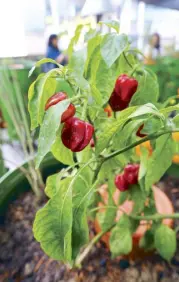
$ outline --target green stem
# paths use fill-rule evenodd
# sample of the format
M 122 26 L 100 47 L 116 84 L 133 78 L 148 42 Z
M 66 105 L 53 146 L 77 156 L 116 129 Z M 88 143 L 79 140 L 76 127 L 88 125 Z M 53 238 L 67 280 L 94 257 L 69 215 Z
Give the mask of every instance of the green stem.
M 105 233 L 110 231 L 115 225 L 114 223 L 113 225 L 112 225 L 107 229 L 103 231 L 102 231 L 95 236 L 91 241 L 89 244 L 84 250 L 77 258 L 75 262 L 75 266 L 77 267 L 81 267 L 81 264 L 86 257 L 89 253 L 93 247 L 100 239 Z
M 142 138 L 139 140 L 127 146 L 112 153 L 106 156 L 104 156 L 104 161 L 106 161 L 129 150 L 147 141 L 155 139 L 161 136 L 166 134 L 175 132 L 179 132 L 179 129 L 171 130 L 171 129 L 166 131 L 155 133 L 150 134 L 143 138 Z
M 133 215 L 129 214 L 128 216 L 135 220 L 136 220 L 143 221 L 141 220 L 149 221 L 153 220 L 153 221 L 157 220 L 168 219 L 178 219 L 179 217 L 179 213 L 175 213 L 173 214 L 159 214 L 149 215 L 143 216 Z
M 84 95 L 80 94 L 74 97 L 69 99 L 71 101 L 69 102 L 74 102 L 79 100 L 79 99 L 83 98 L 87 99 L 88 98 Z
M 112 209 L 116 209 L 116 206 L 109 206 L 105 205 L 107 206 L 98 207 L 94 208 L 89 211 L 90 213 L 96 211 L 97 211 L 104 208 L 108 209 L 108 208 Z
M 133 69 L 130 74 L 130 76 L 134 76 L 133 75 L 137 69 L 140 65 L 138 63 Z
M 86 99 L 83 104 L 83 109 L 81 118 L 83 119 L 81 120 L 85 120 L 87 115 L 87 112 L 88 100 Z
M 125 54 L 125 52 L 123 52 L 123 55 L 128 65 L 133 69 L 133 67 L 127 58 Z

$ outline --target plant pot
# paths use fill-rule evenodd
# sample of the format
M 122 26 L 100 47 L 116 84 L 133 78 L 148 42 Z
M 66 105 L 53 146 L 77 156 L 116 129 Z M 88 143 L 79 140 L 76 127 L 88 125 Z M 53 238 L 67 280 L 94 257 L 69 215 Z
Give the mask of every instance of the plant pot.
M 27 160 L 26 162 L 16 169 L 12 171 L 8 171 L 4 176 L 0 178 L 0 223 L 3 223 L 4 219 L 4 216 L 9 204 L 14 200 L 22 193 L 31 189 L 30 185 L 26 178 L 21 169 L 21 167 L 27 168 L 28 162 Z M 43 176 L 44 181 L 48 176 L 57 172 L 66 166 L 57 161 L 52 155 L 53 154 L 48 154 L 45 158 L 40 168 Z
M 153 251 L 147 252 L 139 247 L 139 243 L 140 239 L 144 236 L 145 232 L 150 228 L 150 224 L 144 224 L 147 222 L 141 222 L 141 225 L 137 228 L 136 232 L 132 235 L 133 241 L 133 247 L 131 253 L 127 256 L 131 259 L 137 260 L 138 258 L 142 258 L 149 255 L 153 253 Z M 154 196 L 156 206 L 158 213 L 163 214 L 169 214 L 174 213 L 173 205 L 165 193 L 155 186 L 153 186 Z M 116 220 L 117 221 L 118 221 L 123 213 L 120 209 L 124 210 L 125 213 L 130 214 L 132 211 L 133 206 L 133 202 L 126 200 L 121 206 L 120 204 L 120 208 L 117 213 Z M 107 204 L 108 200 L 108 198 L 107 185 L 103 185 L 100 190 L 100 194 L 105 204 Z M 110 232 L 107 232 L 101 239 L 106 245 L 109 249 L 109 246 Z M 117 204 L 119 199 L 120 191 L 116 189 L 116 190 L 113 195 L 114 202 Z M 162 223 L 168 226 L 171 227 L 173 226 L 173 220 L 171 219 L 164 219 Z M 97 233 L 101 232 L 101 228 L 99 223 L 97 219 L 95 221 L 95 228 Z M 103 203 L 99 202 L 99 206 L 104 207 Z M 103 207 L 99 212 L 104 212 L 104 211 Z

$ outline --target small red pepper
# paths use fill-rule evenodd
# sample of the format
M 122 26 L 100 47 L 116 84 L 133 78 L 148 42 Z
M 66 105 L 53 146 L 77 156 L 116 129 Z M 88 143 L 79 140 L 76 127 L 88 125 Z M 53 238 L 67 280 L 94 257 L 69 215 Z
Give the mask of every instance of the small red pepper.
M 120 75 L 116 81 L 115 88 L 115 92 L 119 95 L 120 95 L 122 100 L 125 101 L 129 102 L 136 91 L 138 86 L 138 81 L 134 78 L 127 76 L 129 75 L 123 74 L 121 75 Z
M 114 112 L 121 111 L 128 107 L 128 105 L 129 103 L 125 101 L 122 101 L 121 97 L 114 91 L 116 90 L 114 90 L 111 95 L 110 100 L 109 98 L 109 103 L 111 107 Z
M 128 164 L 124 169 L 124 177 L 128 183 L 129 184 L 136 184 L 138 183 L 138 179 L 139 165 L 137 164 Z
M 49 98 L 45 106 L 45 110 L 48 110 L 51 106 L 55 105 L 61 101 L 62 101 L 68 98 L 66 93 L 62 92 L 59 92 L 55 94 Z M 76 109 L 74 105 L 72 104 L 70 104 L 67 109 L 66 112 L 65 110 L 61 117 L 61 121 L 62 123 L 66 121 L 70 118 L 74 116 L 76 111 Z
M 144 128 L 144 124 L 142 124 L 139 128 L 136 133 L 136 137 L 137 136 L 142 138 L 148 135 L 141 133 L 142 129 Z
M 71 149 L 71 151 L 76 152 L 82 151 L 90 142 L 91 139 L 94 132 L 94 128 L 90 123 L 83 121 L 78 118 L 74 117 L 72 117 L 66 121 L 62 129 L 61 137 L 62 139 L 63 144 L 69 149 Z
M 124 175 L 122 174 L 120 174 L 116 176 L 115 179 L 115 184 L 118 190 L 121 190 L 119 191 L 123 192 L 129 189 L 129 187 L 128 183 L 124 177 Z
M 109 100 L 109 103 L 113 111 L 120 111 L 128 107 L 129 104 L 133 95 L 134 95 L 137 89 L 138 85 L 138 81 L 135 79 L 125 74 L 122 74 L 117 78 L 114 89 Z

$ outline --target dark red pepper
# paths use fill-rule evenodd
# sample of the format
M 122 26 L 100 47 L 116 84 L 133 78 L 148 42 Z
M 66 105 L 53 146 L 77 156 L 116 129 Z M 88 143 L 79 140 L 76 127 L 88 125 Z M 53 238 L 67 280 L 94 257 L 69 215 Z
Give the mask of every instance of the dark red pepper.
M 51 106 L 55 105 L 61 101 L 62 101 L 68 98 L 66 94 L 67 93 L 61 92 L 59 92 L 55 94 L 49 98 L 45 106 L 45 110 L 48 110 Z M 67 109 L 66 112 L 65 110 L 61 117 L 61 121 L 62 123 L 66 121 L 70 118 L 74 116 L 76 111 L 76 109 L 74 105 L 72 104 L 70 104 Z
M 138 86 L 138 81 L 134 78 L 127 76 L 129 75 L 122 74 L 124 75 L 120 75 L 116 81 L 115 88 L 115 92 L 119 94 L 117 95 L 120 95 L 122 100 L 125 101 L 129 102 L 136 91 Z
M 124 169 L 124 177 L 128 183 L 129 184 L 136 184 L 138 183 L 138 179 L 139 165 L 137 164 L 128 164 Z
M 114 112 L 121 111 L 128 107 L 128 105 L 129 103 L 125 101 L 122 101 L 121 97 L 114 91 L 116 90 L 114 90 L 111 95 L 109 101 L 109 103 L 111 107 Z
M 141 133 L 142 129 L 144 128 L 144 124 L 142 124 L 137 131 L 136 134 L 138 137 L 142 138 L 148 135 Z
M 118 190 L 121 190 L 119 191 L 123 192 L 129 189 L 129 187 L 128 183 L 125 178 L 123 174 L 120 174 L 116 176 L 115 179 L 115 184 Z
M 66 121 L 62 129 L 61 137 L 62 139 L 63 144 L 69 149 L 74 152 L 78 152 L 83 150 L 90 142 L 91 139 L 94 132 L 94 128 L 90 123 L 83 121 L 78 118 L 74 117 L 72 117 Z
M 125 74 L 121 74 L 116 81 L 114 90 L 113 91 L 109 100 L 109 103 L 113 111 L 120 111 L 128 107 L 129 104 L 133 95 L 134 95 L 137 89 L 138 85 L 138 81 L 135 79 Z

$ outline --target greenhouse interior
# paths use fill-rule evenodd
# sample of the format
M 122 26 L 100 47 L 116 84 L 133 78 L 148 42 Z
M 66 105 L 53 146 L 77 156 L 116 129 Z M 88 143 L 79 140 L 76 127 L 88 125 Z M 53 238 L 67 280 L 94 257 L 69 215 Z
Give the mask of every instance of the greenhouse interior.
M 179 282 L 179 30 L 179 0 L 0 0 L 0 7 L 0 214 L 0 282 L 175 282 Z

